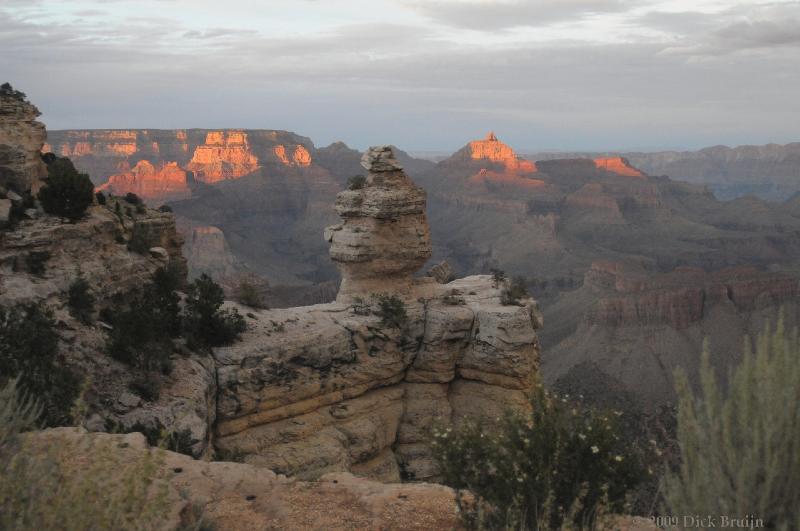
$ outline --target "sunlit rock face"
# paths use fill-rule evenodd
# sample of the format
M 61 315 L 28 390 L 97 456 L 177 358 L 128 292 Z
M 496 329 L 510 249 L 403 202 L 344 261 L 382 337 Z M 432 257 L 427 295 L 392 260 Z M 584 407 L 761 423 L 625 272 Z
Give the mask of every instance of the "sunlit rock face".
M 331 243 L 330 256 L 343 275 L 338 300 L 348 300 L 353 297 L 383 292 L 403 292 L 410 285 L 411 277 L 431 256 L 431 241 L 425 212 L 426 195 L 423 189 L 415 185 L 405 173 L 388 146 L 371 147 L 362 157 L 362 165 L 368 172 L 364 186 L 359 189 L 342 191 L 337 195 L 335 209 L 344 222 L 325 229 L 325 239 Z
M 24 97 L 10 89 L 0 89 L 0 186 L 13 188 L 20 192 L 27 192 L 41 179 L 47 176 L 46 167 L 39 155 L 46 138 L 45 126 L 35 119 L 41 114 L 36 107 L 24 99 Z
M 623 176 L 645 178 L 645 174 L 631 165 L 627 159 L 623 157 L 610 157 L 606 158 L 601 158 L 593 159 L 597 168 Z
M 484 160 L 503 165 L 508 172 L 532 173 L 537 171 L 535 163 L 518 157 L 511 147 L 499 141 L 494 133 L 490 132 L 483 140 L 478 140 L 470 142 L 466 147 L 461 149 L 466 151 L 472 160 Z
M 212 131 L 207 133 L 205 144 L 197 147 L 187 169 L 193 172 L 196 180 L 207 183 L 212 183 L 244 176 L 254 172 L 259 166 L 258 158 L 251 151 L 246 133 L 242 131 Z
M 291 155 L 291 160 L 289 157 L 286 146 L 281 144 L 274 147 L 273 151 L 278 160 L 283 164 L 287 166 L 292 166 L 308 167 L 311 163 L 311 156 L 307 149 L 304 146 L 300 145 L 295 146 Z
M 129 192 L 135 193 L 142 198 L 150 202 L 177 200 L 188 198 L 192 195 L 188 185 L 186 172 L 178 166 L 177 162 L 169 162 L 165 164 L 161 164 L 157 167 L 147 160 L 141 160 L 131 169 L 109 177 L 108 181 L 97 189 L 108 193 L 118 195 L 124 195 Z

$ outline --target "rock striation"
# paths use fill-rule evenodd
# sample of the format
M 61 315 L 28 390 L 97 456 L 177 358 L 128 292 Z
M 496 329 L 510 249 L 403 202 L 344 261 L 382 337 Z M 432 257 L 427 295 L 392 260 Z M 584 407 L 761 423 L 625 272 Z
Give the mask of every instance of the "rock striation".
M 37 187 L 36 183 L 47 176 L 47 169 L 40 155 L 46 137 L 45 125 L 35 119 L 41 114 L 37 108 L 26 100 L 24 94 L 14 90 L 6 83 L 0 89 L 0 188 L 10 188 L 22 193 Z
M 337 300 L 347 301 L 355 297 L 384 292 L 399 294 L 407 294 L 411 284 L 411 276 L 431 257 L 430 235 L 425 213 L 426 195 L 423 189 L 415 185 L 404 172 L 389 146 L 371 147 L 362 157 L 362 166 L 369 172 L 362 188 L 340 192 L 336 199 L 336 211 L 343 219 L 342 223 L 327 227 L 324 233 L 325 239 L 331 243 L 330 256 L 342 274 L 342 282 Z
M 194 172 L 195 177 L 199 182 L 212 183 L 237 178 L 254 172 L 259 166 L 259 160 L 252 152 L 249 144 L 247 134 L 243 131 L 213 131 L 208 133 L 204 144 L 197 147 L 187 167 L 190 171 Z
M 404 173 L 388 147 L 370 148 L 362 161 L 369 174 L 364 188 L 340 193 L 336 205 L 344 223 L 325 230 L 332 256 L 342 270 L 342 292 L 335 303 L 253 313 L 249 329 L 238 344 L 214 350 L 219 390 L 216 445 L 222 453 L 244 456 L 244 461 L 303 478 L 314 478 L 328 472 L 345 471 L 385 481 L 436 478 L 437 472 L 430 453 L 430 428 L 436 423 L 456 422 L 466 417 L 495 417 L 508 407 L 524 408 L 538 369 L 539 348 L 536 330 L 542 320 L 531 298 L 511 307 L 501 303 L 501 290 L 488 275 L 473 276 L 441 284 L 431 277 L 411 278 L 430 253 L 424 194 Z M 406 318 L 389 324 L 371 295 L 377 293 L 395 294 L 402 298 Z

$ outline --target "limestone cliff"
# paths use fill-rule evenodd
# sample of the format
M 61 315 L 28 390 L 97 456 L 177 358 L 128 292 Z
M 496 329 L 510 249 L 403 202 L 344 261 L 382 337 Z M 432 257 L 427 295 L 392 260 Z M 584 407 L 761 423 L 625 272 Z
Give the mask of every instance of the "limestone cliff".
M 336 207 L 344 222 L 326 231 L 332 257 L 341 268 L 343 294 L 332 304 L 252 313 L 251 328 L 240 343 L 215 350 L 219 388 L 218 403 L 217 446 L 223 453 L 243 455 L 246 462 L 264 465 L 276 471 L 308 478 L 332 471 L 347 471 L 387 481 L 433 478 L 437 474 L 429 446 L 429 430 L 434 423 L 456 421 L 464 417 L 494 417 L 507 407 L 524 407 L 538 367 L 539 354 L 536 330 L 541 321 L 534 302 L 528 298 L 519 306 L 505 306 L 500 302 L 501 288 L 488 276 L 474 276 L 439 285 L 432 277 L 411 278 L 430 253 L 424 194 L 404 173 L 388 147 L 370 149 L 363 159 L 369 176 L 363 189 L 340 192 Z M 372 294 L 393 293 L 402 299 L 408 319 L 390 325 L 381 317 Z
M 37 187 L 37 182 L 47 176 L 47 171 L 40 155 L 46 137 L 45 126 L 35 119 L 41 114 L 37 108 L 26 100 L 24 94 L 14 90 L 6 83 L 0 89 L 0 188 L 10 188 L 23 193 Z
M 186 172 L 178 166 L 176 162 L 170 162 L 156 166 L 146 160 L 140 160 L 134 167 L 120 173 L 111 175 L 106 183 L 98 187 L 98 189 L 111 194 L 123 196 L 127 193 L 131 192 L 146 200 L 163 201 L 179 200 L 187 198 L 192 194 L 188 184 Z M 123 168 L 127 166 L 127 163 L 123 163 Z
M 194 172 L 196 179 L 201 182 L 212 183 L 240 177 L 254 172 L 259 166 L 259 160 L 253 153 L 250 147 L 247 134 L 243 131 L 215 131 L 208 133 L 204 144 L 197 147 L 187 167 L 190 171 Z

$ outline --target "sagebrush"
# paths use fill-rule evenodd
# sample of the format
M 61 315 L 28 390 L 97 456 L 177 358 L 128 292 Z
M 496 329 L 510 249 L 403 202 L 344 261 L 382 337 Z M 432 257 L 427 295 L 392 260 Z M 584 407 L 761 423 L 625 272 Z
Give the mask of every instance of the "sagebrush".
M 702 392 L 696 396 L 692 391 L 685 373 L 680 371 L 675 375 L 679 398 L 678 430 L 681 464 L 677 470 L 666 475 L 664 485 L 667 514 L 707 514 L 743 518 L 747 516 L 760 519 L 767 529 L 793 530 L 800 529 L 800 400 L 800 345 L 797 328 L 787 333 L 782 317 L 773 331 L 768 328 L 756 339 L 754 352 L 748 340 L 742 363 L 730 374 L 727 391 L 723 391 L 710 364 L 708 347 L 704 349 L 700 374 Z

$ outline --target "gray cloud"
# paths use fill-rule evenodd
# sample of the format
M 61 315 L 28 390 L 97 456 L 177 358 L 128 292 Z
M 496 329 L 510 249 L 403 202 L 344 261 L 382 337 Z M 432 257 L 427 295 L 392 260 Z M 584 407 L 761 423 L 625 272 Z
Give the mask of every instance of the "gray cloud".
M 193 30 L 174 20 L 156 18 L 109 25 L 95 18 L 67 24 L 41 23 L 0 10 L 0 58 L 5 76 L 40 107 L 50 128 L 113 127 L 256 127 L 294 130 L 323 144 L 340 138 L 359 147 L 385 142 L 411 149 L 453 149 L 491 129 L 519 149 L 620 149 L 646 146 L 691 147 L 721 143 L 756 143 L 797 140 L 800 106 L 794 95 L 800 87 L 800 56 L 787 46 L 791 37 L 769 43 L 764 29 L 729 33 L 736 23 L 781 19 L 730 13 L 721 18 L 693 15 L 694 22 L 674 22 L 683 48 L 724 41 L 731 50 L 760 43 L 759 54 L 710 55 L 702 62 L 693 61 L 691 53 L 663 53 L 673 42 L 631 42 L 603 45 L 561 41 L 493 47 L 467 46 L 444 40 L 431 28 L 392 24 L 350 24 L 309 36 L 269 36 L 256 31 L 222 27 Z
M 452 26 L 484 31 L 489 31 L 517 27 L 533 27 L 546 25 L 554 22 L 580 19 L 594 14 L 623 11 L 632 6 L 633 2 L 626 0 L 510 0 L 500 2 L 478 2 L 467 0 L 408 0 L 407 5 L 439 23 Z

